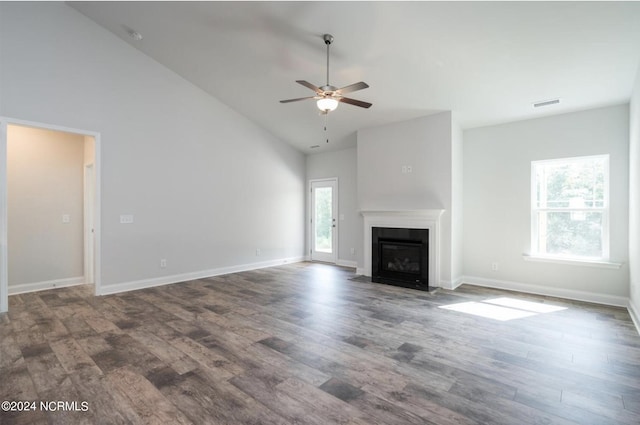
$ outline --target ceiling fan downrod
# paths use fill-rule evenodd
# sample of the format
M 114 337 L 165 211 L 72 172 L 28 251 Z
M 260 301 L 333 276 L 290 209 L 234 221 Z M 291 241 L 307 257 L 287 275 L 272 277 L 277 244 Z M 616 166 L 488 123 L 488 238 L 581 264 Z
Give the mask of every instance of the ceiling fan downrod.
M 327 47 L 327 61 L 326 59 L 327 65 L 326 82 L 326 86 L 329 87 L 329 52 L 330 46 L 334 39 L 333 35 L 328 34 L 324 34 L 323 37 L 325 43 Z

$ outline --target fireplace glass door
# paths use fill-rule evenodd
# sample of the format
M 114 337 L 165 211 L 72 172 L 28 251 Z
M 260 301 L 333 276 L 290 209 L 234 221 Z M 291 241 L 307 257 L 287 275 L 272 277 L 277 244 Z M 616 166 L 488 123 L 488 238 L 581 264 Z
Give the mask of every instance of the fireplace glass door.
M 371 274 L 373 282 L 390 284 L 428 291 L 429 287 L 429 272 L 428 268 L 429 250 L 429 229 L 372 227 Z
M 388 242 L 380 241 L 381 257 L 381 271 L 386 272 L 420 275 L 421 267 L 421 260 L 420 256 L 421 252 L 421 247 L 420 243 L 401 242 Z

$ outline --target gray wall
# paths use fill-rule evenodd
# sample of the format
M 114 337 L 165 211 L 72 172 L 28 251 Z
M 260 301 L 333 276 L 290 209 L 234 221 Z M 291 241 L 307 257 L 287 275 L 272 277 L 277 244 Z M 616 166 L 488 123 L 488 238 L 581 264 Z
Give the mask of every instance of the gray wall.
M 465 280 L 499 286 L 506 286 L 514 289 L 537 290 L 578 298 L 582 295 L 603 295 L 602 301 L 622 301 L 629 291 L 628 246 L 628 176 L 629 110 L 627 105 L 622 105 L 470 130 L 464 132 L 464 266 Z M 530 195 L 531 161 L 536 160 L 590 155 L 610 154 L 610 252 L 612 261 L 625 263 L 619 270 L 562 264 L 525 262 L 522 255 L 530 251 Z M 491 262 L 499 262 L 499 271 L 491 271 Z
M 630 105 L 630 126 L 629 171 L 630 177 L 629 181 L 630 185 L 629 190 L 629 239 L 630 295 L 630 303 L 635 316 L 637 326 L 640 327 L 640 69 L 639 69 Z
M 63 279 L 83 277 L 83 184 L 84 136 L 17 126 L 8 126 L 7 158 L 9 287 Z M 69 223 L 63 223 L 62 215 L 69 215 Z
M 21 119 L 95 131 L 101 134 L 101 177 L 102 283 L 105 289 L 116 284 L 195 273 L 227 267 L 303 257 L 304 250 L 305 159 L 303 155 L 193 85 L 130 46 L 63 3 L 57 2 L 0 3 L 0 90 L 1 94 L 0 115 Z M 134 214 L 134 223 L 125 225 L 119 223 L 119 214 Z M 167 258 L 167 268 L 159 268 L 160 258 Z
M 338 233 L 338 264 L 348 265 L 354 267 L 358 264 L 363 265 L 362 253 L 363 249 L 363 219 L 358 210 L 357 197 L 357 152 L 356 147 L 344 150 L 307 155 L 307 180 L 338 177 L 339 210 Z M 351 254 L 351 248 L 355 248 L 355 254 Z

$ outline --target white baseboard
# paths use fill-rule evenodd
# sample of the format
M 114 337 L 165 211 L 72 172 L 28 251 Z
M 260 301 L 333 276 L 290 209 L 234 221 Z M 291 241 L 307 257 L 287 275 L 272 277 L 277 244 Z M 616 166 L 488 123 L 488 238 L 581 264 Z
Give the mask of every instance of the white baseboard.
M 464 278 L 463 276 L 459 276 L 453 283 L 453 286 L 452 284 L 454 290 L 460 286 L 464 283 Z
M 450 281 L 445 280 L 441 280 L 437 283 L 435 283 L 429 282 L 429 287 L 431 288 L 435 288 L 452 289 L 452 285 Z
M 359 275 L 364 275 L 365 273 L 365 269 L 363 268 L 357 267 L 356 270 L 356 274 Z
M 73 286 L 80 285 L 85 283 L 84 276 L 69 278 L 45 281 L 11 285 L 8 286 L 8 294 L 13 295 L 38 291 Z
M 336 263 L 336 265 L 346 267 L 353 268 L 357 270 L 357 263 L 356 261 L 342 260 L 338 259 Z
M 627 308 L 637 331 L 640 335 L 640 308 L 636 307 L 631 299 L 630 298 Z
M 539 285 L 508 281 L 496 280 L 479 277 L 469 276 L 463 276 L 461 280 L 465 283 L 478 286 L 509 290 L 568 299 L 621 307 L 627 307 L 629 303 L 629 299 L 625 297 L 569 289 L 548 287 Z
M 458 287 L 463 283 L 463 277 L 458 277 L 458 278 L 452 281 L 447 281 L 441 280 L 440 283 L 440 287 L 446 289 L 450 290 L 454 290 Z
M 129 282 L 125 282 L 108 285 L 102 285 L 97 295 L 106 295 L 153 287 L 199 279 L 240 272 L 247 271 L 305 261 L 305 257 L 293 257 L 289 258 L 232 266 L 200 271 L 160 277 Z

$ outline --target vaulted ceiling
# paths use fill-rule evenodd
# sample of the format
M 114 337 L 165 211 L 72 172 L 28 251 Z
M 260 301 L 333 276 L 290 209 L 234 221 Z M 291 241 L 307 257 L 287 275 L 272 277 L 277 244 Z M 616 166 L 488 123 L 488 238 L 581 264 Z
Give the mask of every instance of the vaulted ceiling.
M 463 129 L 627 102 L 640 61 L 640 2 L 258 2 L 69 2 L 70 6 L 285 141 L 307 154 L 354 146 L 356 130 L 451 109 Z M 313 100 L 281 105 L 278 100 L 313 95 L 310 90 L 294 82 L 303 79 L 320 86 L 326 82 L 326 50 L 321 36 L 328 32 L 336 38 L 331 48 L 331 84 L 338 87 L 365 80 L 371 87 L 348 95 L 374 104 L 369 110 L 343 104 L 326 117 L 320 116 Z M 532 102 L 560 98 L 560 104 L 534 109 Z M 133 30 L 144 36 L 137 41 L 128 34 Z

